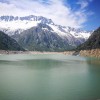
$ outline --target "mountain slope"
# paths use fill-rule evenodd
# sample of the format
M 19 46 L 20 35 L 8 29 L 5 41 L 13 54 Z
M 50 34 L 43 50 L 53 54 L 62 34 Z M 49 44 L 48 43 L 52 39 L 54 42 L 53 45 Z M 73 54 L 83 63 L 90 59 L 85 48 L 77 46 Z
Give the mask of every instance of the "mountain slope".
M 95 30 L 86 42 L 82 44 L 78 47 L 77 46 L 77 50 L 87 50 L 96 49 L 100 48 L 100 27 L 96 30 Z
M 43 51 L 60 51 L 69 50 L 75 48 L 75 46 L 69 45 L 68 40 L 66 37 L 61 38 L 57 33 L 51 32 L 53 31 L 52 28 L 44 24 L 38 24 L 38 26 L 36 27 L 31 28 L 27 30 L 20 34 L 19 35 L 18 37 L 21 37 L 17 39 L 18 43 L 26 49 L 30 50 Z
M 0 32 L 0 50 L 16 50 L 14 51 L 20 50 L 24 50 L 15 40 L 11 38 L 7 35 L 1 31 Z

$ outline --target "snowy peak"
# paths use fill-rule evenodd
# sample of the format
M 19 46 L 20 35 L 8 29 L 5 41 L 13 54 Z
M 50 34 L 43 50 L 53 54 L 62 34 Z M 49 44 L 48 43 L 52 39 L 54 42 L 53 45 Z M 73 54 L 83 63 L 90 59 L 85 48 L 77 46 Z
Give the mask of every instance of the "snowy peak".
M 31 15 L 22 17 L 14 16 L 1 16 L 0 19 L 0 27 L 3 32 L 4 32 L 6 31 L 4 30 L 9 30 L 5 32 L 8 34 L 8 35 L 12 35 L 15 34 L 16 31 L 20 30 L 22 30 L 18 32 L 18 34 L 22 32 L 24 30 L 26 30 L 32 27 L 34 27 L 38 25 L 39 23 L 46 24 L 52 24 L 53 25 L 54 24 L 52 20 L 50 19 L 44 18 L 46 17 L 38 16 Z
M 78 39 L 79 38 L 84 38 L 86 41 L 88 39 L 92 32 L 89 32 L 78 29 L 73 28 L 69 27 L 62 26 L 58 25 L 49 25 L 53 30 L 55 32 L 59 33 L 59 35 L 67 36 L 66 35 L 68 36 L 69 34 Z
M 38 16 L 31 15 L 22 17 L 14 16 L 16 17 L 12 16 L 2 16 L 0 17 L 0 21 L 7 21 L 5 22 L 12 21 L 19 21 L 17 20 L 24 21 L 39 21 L 44 24 L 53 24 L 53 21 L 50 19 L 44 18 L 46 17 Z
M 73 37 L 78 40 L 84 42 L 84 40 L 87 40 L 91 34 L 91 32 L 81 31 L 83 30 L 72 28 L 73 27 L 68 27 L 54 24 L 54 22 L 50 19 L 40 16 L 29 15 L 29 16 L 20 17 L 18 16 L 1 16 L 0 19 L 0 30 L 1 30 L 11 36 L 11 35 L 23 33 L 22 32 L 25 30 L 29 29 L 33 27 L 40 27 L 41 25 L 42 30 L 47 30 L 57 34 L 61 37 L 63 38 L 67 37 L 66 38 L 71 41 Z

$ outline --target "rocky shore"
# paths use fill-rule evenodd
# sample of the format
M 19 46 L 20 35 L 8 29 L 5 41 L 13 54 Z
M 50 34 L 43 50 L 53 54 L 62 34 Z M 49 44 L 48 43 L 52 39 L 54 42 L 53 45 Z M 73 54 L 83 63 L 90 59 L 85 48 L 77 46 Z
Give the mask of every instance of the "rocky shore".
M 71 52 L 69 54 L 76 56 L 82 56 L 89 57 L 93 57 L 100 58 L 100 49 L 94 49 L 90 50 L 82 50 L 78 51 L 80 50 Z
M 91 57 L 100 57 L 100 49 L 93 49 L 91 50 L 86 50 L 76 51 L 72 51 L 58 52 L 46 52 L 32 51 L 12 51 L 0 50 L 0 54 L 9 54 L 7 55 L 12 54 L 60 54 L 69 55 L 73 55 L 77 56 L 77 55 Z
M 90 50 L 81 50 L 79 53 L 80 56 L 84 56 L 93 57 L 100 57 L 100 49 L 94 49 Z

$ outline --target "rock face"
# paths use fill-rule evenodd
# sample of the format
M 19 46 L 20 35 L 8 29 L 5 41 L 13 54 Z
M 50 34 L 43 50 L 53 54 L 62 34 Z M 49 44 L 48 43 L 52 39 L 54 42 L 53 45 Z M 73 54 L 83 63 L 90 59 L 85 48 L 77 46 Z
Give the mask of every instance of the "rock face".
M 76 47 L 72 44 L 69 45 L 69 40 L 65 37 L 60 37 L 57 33 L 53 32 L 53 29 L 47 25 L 43 24 L 40 24 L 36 27 L 34 27 L 25 31 L 17 36 L 15 35 L 13 38 L 17 39 L 18 43 L 26 49 L 36 51 L 61 51 L 70 50 Z M 17 38 L 18 37 L 20 38 Z
M 96 49 L 100 48 L 100 26 L 98 29 L 94 31 L 87 41 L 78 47 L 77 50 L 89 50 Z
M 14 51 L 19 50 L 23 50 L 21 51 L 25 50 L 13 39 L 1 31 L 0 32 L 0 50 L 16 50 Z

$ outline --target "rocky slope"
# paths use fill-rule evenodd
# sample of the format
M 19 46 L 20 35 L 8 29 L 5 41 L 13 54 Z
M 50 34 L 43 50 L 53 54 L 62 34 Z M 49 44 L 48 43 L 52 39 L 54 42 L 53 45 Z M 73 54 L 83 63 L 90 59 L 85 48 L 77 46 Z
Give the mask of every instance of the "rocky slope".
M 80 50 L 87 50 L 96 49 L 100 48 L 100 26 L 98 29 L 94 31 L 87 41 L 79 46 L 77 49 Z
M 37 51 L 61 51 L 70 50 L 74 48 L 75 48 L 74 42 L 72 40 L 71 42 L 65 37 L 61 37 L 56 33 L 54 33 L 52 28 L 44 24 L 38 24 L 38 26 L 31 28 L 25 31 L 17 36 L 18 35 L 14 35 L 13 38 L 15 38 L 21 46 L 23 46 L 25 49 Z
M 14 51 L 19 50 L 23 50 L 21 51 L 25 50 L 13 39 L 1 31 L 0 32 L 0 50 L 16 50 Z
M 100 57 L 100 26 L 98 29 L 94 31 L 88 40 L 84 43 L 77 47 L 76 52 L 73 54 L 80 54 L 81 56 L 85 56 L 96 57 Z

